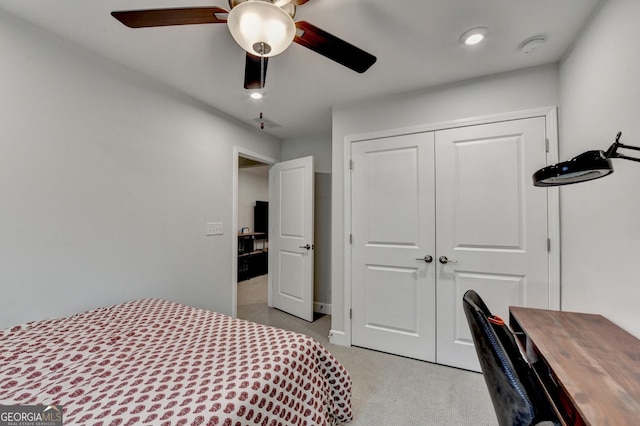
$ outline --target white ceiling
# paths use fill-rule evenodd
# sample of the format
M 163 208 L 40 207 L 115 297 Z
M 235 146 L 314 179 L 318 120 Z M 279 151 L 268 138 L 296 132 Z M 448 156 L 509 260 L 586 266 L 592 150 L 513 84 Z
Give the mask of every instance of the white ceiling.
M 365 74 L 359 74 L 294 43 L 283 54 L 270 58 L 263 100 L 252 101 L 243 87 L 244 69 L 244 53 L 231 37 L 225 24 L 198 25 L 138 29 L 127 28 L 110 16 L 110 11 L 195 6 L 217 6 L 230 9 L 226 0 L 0 0 L 0 8 L 185 93 L 229 115 L 258 128 L 259 122 L 254 121 L 262 111 L 267 125 L 264 131 L 283 139 L 330 130 L 332 107 L 516 69 L 556 62 L 567 51 L 600 0 L 311 0 L 298 8 L 294 20 L 305 20 L 377 56 L 377 61 Z M 463 47 L 458 40 L 463 31 L 479 26 L 489 27 L 488 39 L 482 45 L 471 48 Z M 543 46 L 528 55 L 520 52 L 518 47 L 525 39 L 541 34 L 548 40 Z

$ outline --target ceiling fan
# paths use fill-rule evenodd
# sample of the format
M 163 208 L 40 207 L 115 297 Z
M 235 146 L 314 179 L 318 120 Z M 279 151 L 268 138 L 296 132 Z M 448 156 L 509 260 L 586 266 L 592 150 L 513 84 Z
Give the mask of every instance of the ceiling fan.
M 293 42 L 301 45 L 359 73 L 366 72 L 376 61 L 376 57 L 353 45 L 305 21 L 293 22 L 297 6 L 306 4 L 309 0 L 229 0 L 230 11 L 217 7 L 198 7 L 119 11 L 115 11 L 110 14 L 127 27 L 137 28 L 198 24 L 227 23 L 232 36 L 246 52 L 244 89 L 259 89 L 264 87 L 268 58 L 282 52 Z

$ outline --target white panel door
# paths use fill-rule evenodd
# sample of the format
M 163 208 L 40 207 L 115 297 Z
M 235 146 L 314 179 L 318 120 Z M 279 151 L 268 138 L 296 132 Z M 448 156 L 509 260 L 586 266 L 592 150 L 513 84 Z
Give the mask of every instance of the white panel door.
M 435 262 L 425 262 L 425 256 L 434 256 L 435 241 L 434 228 L 434 133 L 421 133 L 352 143 L 351 152 L 353 167 L 351 172 L 352 232 L 352 344 L 423 360 L 435 361 Z
M 546 162 L 546 149 L 545 118 L 539 117 L 440 131 L 436 133 L 436 175 L 437 257 L 446 256 L 451 262 L 443 263 L 436 259 L 434 263 L 437 273 L 437 363 L 479 371 L 479 365 L 462 307 L 462 296 L 467 289 L 474 289 L 479 293 L 493 313 L 507 320 L 509 305 L 515 305 L 542 308 L 549 308 L 549 271 L 547 241 L 547 192 L 533 186 L 530 177 L 533 170 Z
M 313 156 L 278 163 L 271 167 L 269 174 L 269 216 L 270 220 L 269 245 L 269 277 L 271 281 L 271 302 L 273 307 L 309 321 L 313 321 L 313 268 L 314 262 L 313 247 L 314 243 L 313 224 L 314 199 L 313 192 L 314 187 L 313 180 L 314 175 Z

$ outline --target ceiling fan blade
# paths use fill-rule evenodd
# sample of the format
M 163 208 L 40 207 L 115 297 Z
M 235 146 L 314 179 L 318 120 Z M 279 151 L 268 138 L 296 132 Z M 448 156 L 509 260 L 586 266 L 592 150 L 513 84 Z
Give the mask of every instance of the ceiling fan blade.
M 196 7 L 194 8 L 180 8 L 160 9 L 121 11 L 115 11 L 110 14 L 125 25 L 132 28 L 137 28 L 180 25 L 197 24 L 226 23 L 228 12 L 224 9 L 217 7 Z
M 376 57 L 353 45 L 305 21 L 296 22 L 297 33 L 293 41 L 316 52 L 357 72 L 362 73 L 369 69 L 376 61 Z
M 244 89 L 259 89 L 263 88 L 266 80 L 266 76 L 268 61 L 268 57 L 261 57 L 247 53 L 246 52 L 245 69 L 245 74 Z

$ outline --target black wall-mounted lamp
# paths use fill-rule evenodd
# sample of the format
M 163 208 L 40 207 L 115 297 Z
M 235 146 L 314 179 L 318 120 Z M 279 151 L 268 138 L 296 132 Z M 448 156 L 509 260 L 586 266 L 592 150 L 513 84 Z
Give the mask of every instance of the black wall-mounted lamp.
M 563 162 L 543 168 L 534 173 L 532 177 L 534 185 L 540 187 L 556 186 L 577 183 L 595 179 L 603 177 L 613 173 L 612 158 L 619 158 L 633 161 L 640 162 L 640 158 L 635 158 L 624 155 L 617 152 L 618 148 L 630 149 L 640 151 L 640 147 L 625 145 L 619 142 L 622 132 L 618 132 L 615 142 L 609 148 L 606 152 L 599 150 L 588 151 L 581 154 L 568 161 Z

